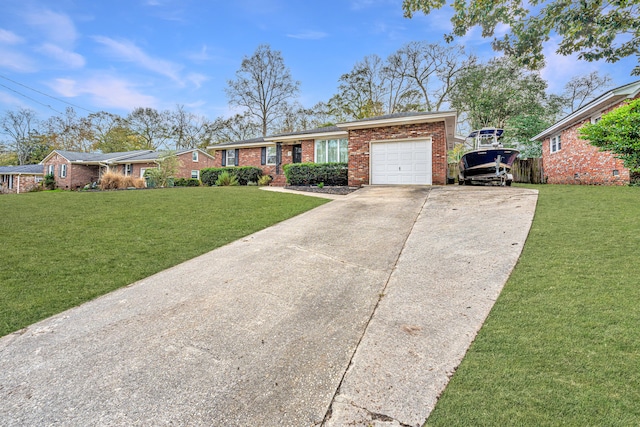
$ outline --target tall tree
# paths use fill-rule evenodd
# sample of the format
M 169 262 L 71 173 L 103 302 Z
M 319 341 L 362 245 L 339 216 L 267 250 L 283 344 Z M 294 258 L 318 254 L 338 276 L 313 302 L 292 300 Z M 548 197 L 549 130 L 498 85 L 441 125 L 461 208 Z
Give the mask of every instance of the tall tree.
M 144 149 L 149 149 L 168 148 L 167 144 L 171 137 L 170 121 L 170 115 L 168 111 L 160 112 L 152 108 L 144 108 L 140 107 L 133 110 L 126 118 L 126 123 L 131 130 L 144 139 L 145 143 Z
M 209 141 L 209 122 L 205 117 L 186 111 L 183 105 L 177 105 L 176 110 L 171 112 L 170 119 L 170 126 L 171 135 L 175 144 L 175 149 L 190 148 L 194 148 L 208 145 Z
M 457 82 L 451 93 L 451 104 L 454 109 L 464 113 L 469 126 L 474 129 L 490 126 L 504 128 L 508 120 L 518 116 L 543 116 L 547 114 L 546 107 L 547 98 L 545 92 L 547 84 L 538 73 L 525 70 L 507 58 L 498 58 L 490 61 L 486 64 L 478 64 L 463 71 L 457 78 Z
M 495 0 L 496 1 L 474 0 L 470 1 L 454 1 L 450 4 L 454 11 L 452 18 L 453 30 L 444 37 L 450 43 L 454 38 L 464 36 L 473 26 L 481 26 L 483 37 L 493 37 L 498 27 L 506 26 L 510 29 L 501 39 L 493 38 L 493 48 L 516 58 L 520 64 L 534 69 L 541 68 L 544 63 L 543 43 L 549 40 L 552 32 L 558 34 L 561 39 L 557 50 L 558 54 L 567 55 L 578 53 L 578 58 L 590 61 L 604 59 L 611 63 L 631 55 L 639 56 L 640 46 L 640 21 L 639 10 L 640 0 L 613 1 L 591 0 L 573 1 L 569 0 L 529 1 Z M 403 0 L 403 7 L 406 17 L 412 17 L 413 13 L 420 11 L 426 14 L 441 8 L 446 4 L 446 0 Z M 640 66 L 636 66 L 631 72 L 635 75 L 640 75 Z
M 262 135 L 266 136 L 271 125 L 283 115 L 287 102 L 297 96 L 300 83 L 292 78 L 290 71 L 285 65 L 280 51 L 272 51 L 269 45 L 260 45 L 252 56 L 243 58 L 240 69 L 236 73 L 236 79 L 228 81 L 226 91 L 230 104 L 234 106 L 244 108 L 252 119 L 257 120 L 261 127 Z
M 412 82 L 414 87 L 420 92 L 422 108 L 427 111 L 439 111 L 449 102 L 449 95 L 455 84 L 457 75 L 465 69 L 475 63 L 475 58 L 466 54 L 463 48 L 459 46 L 443 46 L 422 41 L 415 41 L 406 44 L 395 53 L 391 55 L 388 61 L 388 66 L 396 69 Z
M 63 150 L 87 152 L 92 149 L 93 139 L 91 121 L 86 117 L 79 117 L 76 112 L 72 107 L 67 107 L 64 114 L 52 116 L 46 121 L 45 126 L 47 137 L 50 141 L 49 144 Z
M 5 144 L 16 154 L 19 165 L 22 165 L 30 163 L 31 156 L 37 148 L 38 141 L 35 137 L 39 134 L 38 129 L 39 122 L 36 115 L 35 111 L 28 109 L 22 108 L 16 111 L 7 111 L 0 119 L 0 128 L 6 136 Z
M 573 77 L 564 87 L 564 92 L 562 95 L 565 99 L 568 114 L 579 109 L 598 94 L 611 85 L 611 77 L 607 75 L 602 76 L 596 71 L 586 75 Z

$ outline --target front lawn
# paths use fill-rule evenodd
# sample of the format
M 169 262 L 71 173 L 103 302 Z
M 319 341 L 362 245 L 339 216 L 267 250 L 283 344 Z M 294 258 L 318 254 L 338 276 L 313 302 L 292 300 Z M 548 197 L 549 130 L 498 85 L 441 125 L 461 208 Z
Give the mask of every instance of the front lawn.
M 322 204 L 328 200 L 311 197 L 262 191 L 255 187 L 231 187 L 219 188 L 202 187 L 157 190 L 84 193 L 72 192 L 48 192 L 0 196 L 0 337 L 47 317 L 221 246 Z
M 427 422 L 427 426 L 638 426 L 640 420 L 640 189 L 627 187 L 547 186 L 530 187 L 539 189 L 539 200 L 533 225 L 519 262 L 480 332 Z

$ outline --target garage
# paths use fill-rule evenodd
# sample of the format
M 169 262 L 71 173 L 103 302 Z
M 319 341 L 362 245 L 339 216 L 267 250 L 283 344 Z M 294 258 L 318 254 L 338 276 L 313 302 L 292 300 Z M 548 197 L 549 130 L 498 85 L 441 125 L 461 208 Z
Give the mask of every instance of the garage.
M 370 146 L 371 170 L 371 184 L 378 185 L 389 184 L 420 185 L 432 185 L 432 140 L 428 139 L 393 141 L 372 141 Z

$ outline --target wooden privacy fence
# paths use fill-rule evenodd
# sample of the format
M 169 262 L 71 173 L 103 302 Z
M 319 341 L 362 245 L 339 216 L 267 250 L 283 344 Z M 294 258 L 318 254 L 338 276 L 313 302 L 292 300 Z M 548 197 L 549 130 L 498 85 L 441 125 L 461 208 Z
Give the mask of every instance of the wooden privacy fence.
M 516 159 L 512 167 L 511 172 L 514 178 L 514 182 L 519 183 L 539 184 L 544 183 L 544 175 L 543 171 L 542 158 L 533 158 L 529 159 Z M 456 183 L 459 174 L 458 163 L 448 163 L 448 175 L 449 179 L 455 178 Z

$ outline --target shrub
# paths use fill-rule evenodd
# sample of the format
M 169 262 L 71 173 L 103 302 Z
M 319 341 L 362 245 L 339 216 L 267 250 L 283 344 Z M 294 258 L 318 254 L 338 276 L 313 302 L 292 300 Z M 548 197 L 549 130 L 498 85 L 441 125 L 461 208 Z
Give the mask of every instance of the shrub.
M 179 187 L 177 186 L 184 187 L 196 187 L 201 185 L 201 183 L 199 179 L 193 178 L 179 178 L 174 181 L 174 186 Z
M 284 171 L 289 185 L 316 185 L 320 183 L 331 186 L 344 186 L 348 185 L 348 169 L 346 163 L 325 163 L 321 164 L 311 163 L 296 163 L 284 165 Z
M 45 188 L 51 190 L 55 189 L 55 176 L 52 174 L 46 174 L 44 178 L 43 184 Z
M 260 177 L 257 183 L 260 186 L 267 186 L 271 183 L 272 179 L 273 178 L 269 175 L 264 175 Z
M 237 176 L 230 173 L 226 171 L 225 171 L 221 173 L 220 173 L 217 180 L 216 179 L 215 185 L 220 186 L 235 186 L 239 185 L 239 184 Z
M 248 182 L 252 181 L 257 182 L 262 175 L 262 171 L 259 167 L 246 166 L 242 167 L 234 167 L 212 168 L 206 168 L 201 170 L 201 180 L 204 185 L 215 185 L 219 175 L 224 172 L 226 172 L 237 177 L 239 185 L 247 185 Z
M 120 189 L 124 189 L 132 187 L 137 188 L 145 188 L 145 180 L 140 178 L 135 178 L 132 176 L 127 176 L 114 172 L 110 171 L 104 174 L 103 174 L 100 180 L 99 188 L 102 190 Z
M 257 182 L 253 181 L 249 181 L 247 184 L 247 186 L 257 186 L 258 184 Z

